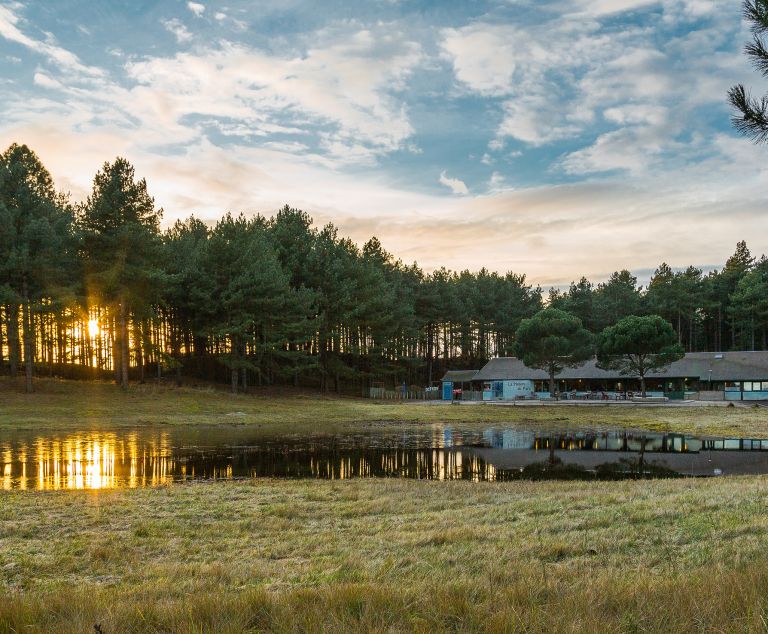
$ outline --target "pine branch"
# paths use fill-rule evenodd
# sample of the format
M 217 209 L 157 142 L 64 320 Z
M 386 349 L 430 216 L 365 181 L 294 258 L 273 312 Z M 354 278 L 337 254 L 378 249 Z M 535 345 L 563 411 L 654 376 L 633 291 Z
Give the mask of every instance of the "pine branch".
M 759 100 L 752 97 L 747 93 L 743 85 L 738 85 L 731 88 L 728 93 L 729 101 L 733 107 L 741 113 L 732 117 L 732 123 L 739 132 L 748 137 L 758 144 L 768 142 L 768 97 L 764 96 Z
M 752 22 L 751 30 L 756 34 L 768 32 L 768 0 L 745 0 L 743 14 L 746 21 Z
M 761 38 L 755 35 L 753 42 L 747 44 L 745 48 L 746 55 L 752 58 L 753 65 L 763 76 L 768 77 L 768 50 Z

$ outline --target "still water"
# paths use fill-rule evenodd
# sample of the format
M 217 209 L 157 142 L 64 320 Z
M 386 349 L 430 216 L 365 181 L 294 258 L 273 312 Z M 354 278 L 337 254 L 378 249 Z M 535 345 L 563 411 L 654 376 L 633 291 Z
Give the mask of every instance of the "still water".
M 553 461 L 587 478 L 608 474 L 613 477 L 631 472 L 647 475 L 694 476 L 768 473 L 768 440 L 729 438 L 702 438 L 672 434 L 614 431 L 558 433 L 496 427 L 475 431 L 457 430 L 448 425 L 435 425 L 419 430 L 382 429 L 360 433 L 266 437 L 244 428 L 140 429 L 129 431 L 0 435 L 0 490 L 89 489 L 164 485 L 191 480 L 219 480 L 266 477 L 338 479 L 370 477 L 394 477 L 418 479 L 492 481 L 529 477 L 542 464 Z

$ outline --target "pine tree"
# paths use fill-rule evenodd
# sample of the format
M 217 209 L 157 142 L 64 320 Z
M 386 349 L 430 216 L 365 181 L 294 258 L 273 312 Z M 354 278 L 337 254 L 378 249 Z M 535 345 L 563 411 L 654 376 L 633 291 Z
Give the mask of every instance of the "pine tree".
M 598 340 L 597 350 L 598 366 L 605 369 L 617 370 L 624 375 L 636 376 L 640 379 L 642 395 L 646 395 L 645 377 L 648 373 L 662 370 L 684 356 L 683 348 L 676 340 L 676 336 L 671 324 L 658 315 L 629 316 L 603 330 Z
M 181 350 L 183 342 L 188 353 L 191 346 L 191 339 L 205 332 L 206 316 L 210 314 L 213 301 L 211 279 L 204 269 L 204 261 L 209 233 L 208 227 L 201 221 L 192 217 L 185 221 L 178 221 L 163 235 L 162 264 L 165 274 L 162 294 L 164 307 L 169 321 L 171 346 L 169 361 L 175 371 L 177 385 L 181 385 L 182 365 Z
M 0 157 L 3 168 L 0 174 L 0 243 L 0 289 L 9 304 L 9 327 L 11 355 L 18 356 L 18 319 L 21 312 L 26 392 L 32 392 L 34 367 L 37 338 L 34 327 L 34 314 L 42 310 L 43 302 L 63 293 L 68 276 L 74 268 L 69 258 L 72 253 L 72 215 L 64 197 L 56 192 L 50 175 L 34 152 L 24 145 L 12 144 Z M 12 358 L 12 370 L 15 362 Z
M 137 313 L 143 310 L 158 296 L 162 281 L 159 266 L 159 227 L 162 211 L 155 208 L 154 200 L 148 193 L 145 179 L 136 180 L 134 167 L 126 160 L 119 157 L 111 164 L 107 162 L 94 178 L 93 191 L 80 211 L 79 220 L 82 236 L 87 291 L 90 303 L 103 303 L 111 308 L 112 317 L 117 325 L 112 354 L 118 381 L 123 387 L 127 386 L 130 356 L 128 326 L 132 312 Z
M 758 99 L 752 97 L 744 86 L 740 84 L 731 88 L 727 96 L 732 106 L 737 112 L 732 118 L 732 123 L 737 130 L 757 143 L 768 143 L 768 94 Z M 768 32 L 768 0 L 745 0 L 743 7 L 744 18 L 751 23 L 752 41 L 745 46 L 745 53 L 750 59 L 755 69 L 765 77 L 768 76 L 768 50 L 765 43 L 764 38 Z
M 555 376 L 566 367 L 577 367 L 593 355 L 592 334 L 584 328 L 579 318 L 566 312 L 553 308 L 546 308 L 529 319 L 523 320 L 516 334 L 516 353 L 528 367 L 542 369 L 548 373 L 551 396 L 555 397 Z
M 593 305 L 594 313 L 593 321 L 595 330 L 598 331 L 617 322 L 622 318 L 632 314 L 640 314 L 642 299 L 637 283 L 637 278 L 625 269 L 613 273 L 607 282 L 598 285 L 594 295 Z
M 766 347 L 766 330 L 768 326 L 768 261 L 764 257 L 753 269 L 740 278 L 730 298 L 729 312 L 733 317 L 735 327 L 741 332 L 741 347 L 746 349 L 755 350 L 757 346 L 757 335 L 762 331 L 762 348 Z

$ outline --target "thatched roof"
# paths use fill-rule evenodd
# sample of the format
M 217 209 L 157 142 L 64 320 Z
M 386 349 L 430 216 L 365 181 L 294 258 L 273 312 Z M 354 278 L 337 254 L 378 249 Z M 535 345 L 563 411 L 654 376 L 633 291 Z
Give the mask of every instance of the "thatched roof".
M 647 378 L 683 378 L 718 381 L 735 381 L 768 380 L 768 351 L 752 351 L 748 352 L 731 352 L 715 353 L 707 352 L 687 353 L 684 358 L 671 364 L 666 371 L 658 373 L 648 373 Z M 474 381 L 505 380 L 543 380 L 548 378 L 546 372 L 526 367 L 521 360 L 515 357 L 504 357 L 490 360 L 474 377 Z M 565 368 L 557 377 L 563 379 L 620 379 L 621 375 L 616 371 L 607 371 L 596 367 L 596 360 L 592 359 L 577 368 Z
M 478 373 L 478 370 L 455 370 L 453 371 L 447 371 L 445 375 L 442 377 L 441 381 L 447 381 L 457 383 L 472 382 Z

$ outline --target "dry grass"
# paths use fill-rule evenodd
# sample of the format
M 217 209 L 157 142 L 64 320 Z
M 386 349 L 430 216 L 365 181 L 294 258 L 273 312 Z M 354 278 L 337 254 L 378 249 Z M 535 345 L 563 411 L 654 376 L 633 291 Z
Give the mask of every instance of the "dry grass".
M 175 388 L 151 385 L 133 385 L 126 391 L 107 383 L 38 380 L 36 394 L 25 395 L 5 377 L 0 382 L 0 430 L 100 430 L 170 425 L 249 425 L 266 433 L 345 431 L 378 424 L 394 424 L 451 423 L 458 427 L 482 423 L 494 423 L 576 428 L 581 427 L 616 427 L 741 436 L 768 437 L 768 410 L 751 407 L 638 407 L 627 405 L 512 407 L 488 405 L 454 406 L 447 404 L 411 404 L 309 395 L 279 396 L 263 393 L 256 395 L 233 395 L 214 389 Z
M 618 632 L 764 632 L 768 609 L 768 485 L 766 477 L 701 480 L 594 483 L 449 483 L 406 481 L 262 481 L 196 484 L 144 490 L 65 493 L 8 493 L 0 495 L 0 632 L 90 632 L 97 623 L 104 632 L 383 631 Z
M 768 617 L 768 477 L 676 481 L 493 483 L 363 480 L 339 482 L 270 480 L 176 485 L 169 488 L 82 492 L 0 492 L 0 632 L 95 632 L 192 632 L 296 631 L 691 632 L 763 632 Z M 135 386 L 124 392 L 109 384 L 40 381 L 38 394 L 26 396 L 6 380 L 0 380 L 0 434 L 19 429 L 80 430 L 172 425 L 239 424 L 269 433 L 354 430 L 366 426 L 449 422 L 457 428 L 489 423 L 571 427 L 589 426 L 634 427 L 729 435 L 768 436 L 768 411 L 743 408 L 705 408 L 421 406 L 314 397 L 232 396 L 218 391 Z

